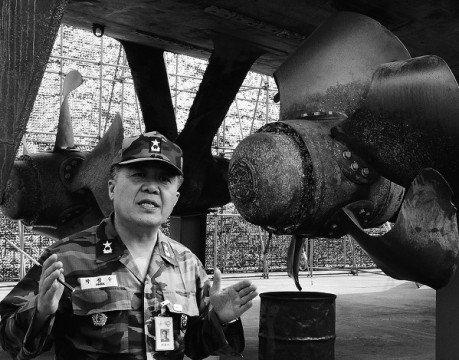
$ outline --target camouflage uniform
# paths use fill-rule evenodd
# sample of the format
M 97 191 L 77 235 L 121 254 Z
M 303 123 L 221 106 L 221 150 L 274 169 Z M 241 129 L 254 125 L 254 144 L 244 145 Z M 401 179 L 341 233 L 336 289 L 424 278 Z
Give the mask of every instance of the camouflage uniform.
M 239 355 L 244 346 L 243 330 L 240 320 L 224 328 L 220 325 L 215 313 L 209 305 L 209 293 L 210 283 L 201 262 L 184 246 L 159 232 L 146 278 L 141 278 L 130 253 L 117 234 L 111 219 L 105 219 L 99 225 L 55 243 L 40 258 L 41 263 L 54 252 L 64 264 L 66 282 L 75 287 L 74 293 L 65 289 L 56 313 L 46 324 L 40 336 L 33 338 L 28 337 L 28 330 L 34 320 L 41 267 L 34 266 L 0 304 L 1 323 L 0 328 L 0 338 L 3 348 L 19 359 L 29 359 L 50 348 L 53 341 L 57 360 L 111 359 L 183 359 L 184 353 L 193 359 L 202 359 L 211 354 L 228 354 Z M 174 350 L 154 352 L 154 315 L 172 316 L 174 333 Z M 95 277 L 104 275 L 117 276 L 118 286 L 82 289 L 77 278 Z M 98 317 L 105 317 L 104 325 L 96 324 Z M 160 304 L 165 300 L 169 303 L 164 306 Z

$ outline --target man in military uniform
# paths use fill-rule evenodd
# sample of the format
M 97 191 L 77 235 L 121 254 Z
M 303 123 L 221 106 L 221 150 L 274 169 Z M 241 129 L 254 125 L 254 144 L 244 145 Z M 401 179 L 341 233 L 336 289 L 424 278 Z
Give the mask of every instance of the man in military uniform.
M 212 286 L 199 259 L 184 246 L 162 234 L 160 227 L 170 215 L 179 197 L 178 190 L 183 180 L 182 150 L 156 131 L 123 140 L 122 148 L 114 159 L 108 186 L 114 209 L 111 216 L 92 228 L 57 242 L 45 251 L 40 260 L 44 267 L 34 266 L 0 304 L 1 323 L 0 328 L 0 340 L 3 347 L 17 359 L 30 359 L 47 350 L 54 343 L 56 359 L 63 360 L 106 359 L 183 359 L 184 354 L 193 359 L 202 359 L 212 354 L 239 354 L 245 346 L 240 316 L 252 306 L 252 300 L 257 296 L 256 287 L 246 280 L 224 289 L 220 289 L 221 273 L 216 269 Z M 168 341 L 161 341 L 161 333 L 170 334 Z M 63 286 L 63 281 L 71 286 L 69 290 Z

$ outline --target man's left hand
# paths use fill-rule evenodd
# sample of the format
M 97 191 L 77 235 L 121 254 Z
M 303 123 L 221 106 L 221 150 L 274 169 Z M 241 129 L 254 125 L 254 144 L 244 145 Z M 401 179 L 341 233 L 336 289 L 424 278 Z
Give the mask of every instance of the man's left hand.
M 221 290 L 221 273 L 219 269 L 215 269 L 214 274 L 213 283 L 210 292 L 210 301 L 221 323 L 227 323 L 237 319 L 245 312 L 252 307 L 252 301 L 258 294 L 256 290 L 256 286 L 252 284 L 249 280 L 243 280 L 235 284 Z

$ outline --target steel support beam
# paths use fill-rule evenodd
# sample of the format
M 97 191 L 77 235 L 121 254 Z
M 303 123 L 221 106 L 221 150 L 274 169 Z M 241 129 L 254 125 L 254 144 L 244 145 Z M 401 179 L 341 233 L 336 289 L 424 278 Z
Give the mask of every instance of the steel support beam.
M 203 214 L 198 214 L 186 216 L 170 216 L 170 234 L 171 238 L 181 243 L 189 248 L 201 261 L 205 265 L 205 251 L 206 235 L 207 213 L 201 213 Z
M 459 272 L 456 272 L 453 278 L 447 286 L 437 291 L 436 296 L 436 360 L 449 360 L 457 358 L 459 351 L 459 305 Z
M 228 159 L 212 156 L 211 148 L 212 142 L 247 74 L 254 62 L 260 55 L 262 51 L 251 44 L 226 37 L 220 37 L 214 40 L 214 50 L 212 54 L 192 106 L 185 126 L 176 141 L 184 151 L 184 165 L 185 181 L 181 189 L 182 196 L 177 204 L 176 211 L 179 215 L 199 211 L 206 211 L 210 208 L 224 205 L 230 201 L 227 178 L 228 167 L 229 163 Z
M 150 47 L 125 41 L 120 41 L 124 48 L 133 79 L 136 92 L 142 112 L 146 131 L 158 131 L 169 139 L 174 140 L 178 134 L 175 116 L 166 67 L 163 50 Z

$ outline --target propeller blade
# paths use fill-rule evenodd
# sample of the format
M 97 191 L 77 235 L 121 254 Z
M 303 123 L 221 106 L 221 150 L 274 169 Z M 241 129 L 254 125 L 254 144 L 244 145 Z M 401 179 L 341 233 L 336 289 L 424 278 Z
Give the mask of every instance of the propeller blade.
M 110 127 L 96 146 L 87 156 L 81 166 L 76 176 L 70 186 L 70 191 L 76 191 L 83 188 L 90 189 L 96 200 L 104 216 L 108 216 L 112 210 L 112 205 L 108 196 L 107 185 L 109 177 L 109 172 L 113 158 L 121 147 L 123 138 L 123 129 L 121 116 L 118 112 Z
M 83 83 L 83 79 L 81 73 L 80 73 L 76 70 L 70 70 L 65 77 L 63 87 L 63 91 L 62 95 L 63 97 L 63 103 L 64 103 L 70 93 L 77 88 Z
M 436 56 L 425 56 L 381 65 L 375 72 L 367 97 L 361 108 L 350 118 L 345 120 L 332 129 L 332 135 L 358 153 L 366 155 L 377 171 L 390 180 L 407 187 L 418 173 L 424 168 L 431 167 L 439 171 L 453 188 L 455 194 L 459 193 L 459 170 L 459 123 L 457 119 L 459 112 L 459 88 L 455 78 L 448 66 L 442 59 Z
M 63 89 L 63 100 L 61 105 L 59 118 L 58 127 L 54 149 L 54 151 L 61 149 L 71 149 L 75 147 L 74 142 L 73 128 L 72 124 L 71 119 L 68 101 L 68 97 L 72 91 L 79 87 L 83 83 L 83 79 L 80 73 L 75 70 L 71 70 L 66 76 L 64 80 Z
M 293 279 L 298 290 L 301 292 L 302 288 L 300 284 L 298 275 L 299 273 L 299 269 L 300 257 L 302 253 L 302 249 L 306 240 L 306 238 L 300 235 L 293 235 L 289 246 L 287 258 L 287 272 L 289 277 Z
M 396 60 L 409 59 L 410 55 L 402 43 L 388 30 L 375 20 L 360 14 L 349 12 L 342 12 L 331 17 L 315 30 L 293 54 L 279 68 L 274 74 L 279 90 L 281 107 L 280 112 L 280 120 L 286 120 L 301 117 L 306 113 L 334 111 L 342 116 L 350 116 L 360 105 L 370 84 L 372 75 L 378 65 Z
M 407 192 L 394 227 L 388 232 L 381 236 L 370 236 L 364 232 L 350 206 L 342 207 L 338 224 L 356 240 L 374 261 L 376 265 L 388 275 L 394 278 L 414 281 L 430 286 L 435 289 L 441 288 L 448 284 L 456 270 L 459 251 L 459 239 L 456 214 L 456 209 L 451 202 L 452 192 L 447 182 L 435 169 L 423 169 L 413 182 Z
M 30 152 L 27 146 L 25 133 L 24 136 L 22 138 L 23 151 L 23 155 L 25 155 L 30 156 Z

